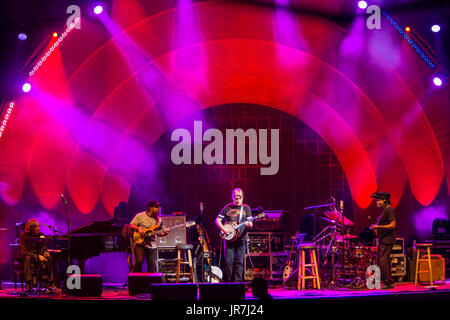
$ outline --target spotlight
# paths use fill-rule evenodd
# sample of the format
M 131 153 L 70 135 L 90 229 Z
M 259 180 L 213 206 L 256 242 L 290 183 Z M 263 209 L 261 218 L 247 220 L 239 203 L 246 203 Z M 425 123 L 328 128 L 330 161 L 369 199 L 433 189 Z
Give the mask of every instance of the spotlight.
M 442 80 L 439 76 L 435 76 L 433 79 L 433 81 L 434 85 L 439 87 L 442 86 L 443 82 Z
M 98 6 L 95 6 L 93 10 L 96 15 L 97 13 L 97 15 L 102 13 L 103 9 L 104 8 L 100 5 L 96 5 Z
M 31 86 L 30 83 L 26 82 L 28 83 L 24 83 L 22 86 L 22 91 L 26 93 L 30 91 L 31 90 Z
M 405 30 L 406 32 L 410 32 L 411 30 L 411 28 L 410 27 L 406 27 Z
M 361 9 L 366 9 L 368 5 L 366 1 L 359 1 L 358 3 L 358 7 Z
M 435 31 L 435 33 L 440 31 L 440 26 L 436 24 L 432 26 L 431 29 L 434 33 Z
M 19 33 L 21 34 L 18 34 L 18 39 L 22 41 L 26 40 L 27 39 L 27 35 L 23 33 Z
M 55 32 L 51 35 L 55 38 L 58 36 L 58 33 Z

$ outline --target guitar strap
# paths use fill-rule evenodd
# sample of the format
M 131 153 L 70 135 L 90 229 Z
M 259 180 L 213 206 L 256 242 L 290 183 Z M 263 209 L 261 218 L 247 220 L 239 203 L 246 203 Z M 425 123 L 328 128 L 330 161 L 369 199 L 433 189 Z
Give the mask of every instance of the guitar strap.
M 240 210 L 239 223 L 242 223 L 243 221 L 242 217 L 243 215 L 243 205 L 242 205 Z

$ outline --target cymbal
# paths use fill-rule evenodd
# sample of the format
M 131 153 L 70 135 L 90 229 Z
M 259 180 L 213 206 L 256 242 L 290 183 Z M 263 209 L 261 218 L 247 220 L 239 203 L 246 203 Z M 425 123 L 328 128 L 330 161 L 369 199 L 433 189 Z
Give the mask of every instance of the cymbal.
M 354 225 L 354 223 L 349 219 L 341 215 L 342 214 L 336 211 L 325 211 L 323 214 L 328 218 L 335 221 L 340 224 L 350 227 Z
M 327 218 L 321 217 L 320 219 L 325 221 L 331 224 L 340 224 L 335 221 Z
M 345 240 L 358 238 L 358 236 L 349 234 L 345 234 L 347 235 L 344 235 L 344 238 Z M 336 237 L 338 240 L 342 240 L 343 239 L 341 234 L 337 235 Z

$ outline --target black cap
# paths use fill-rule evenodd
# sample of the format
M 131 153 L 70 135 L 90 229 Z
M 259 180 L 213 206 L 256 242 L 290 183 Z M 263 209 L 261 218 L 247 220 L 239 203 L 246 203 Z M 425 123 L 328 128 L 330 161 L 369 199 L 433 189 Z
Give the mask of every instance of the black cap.
M 376 192 L 370 196 L 372 197 L 372 198 L 384 200 L 389 200 L 391 196 L 390 193 L 384 192 Z
M 159 201 L 155 200 L 150 200 L 147 205 L 147 208 L 154 207 L 160 207 L 162 205 Z

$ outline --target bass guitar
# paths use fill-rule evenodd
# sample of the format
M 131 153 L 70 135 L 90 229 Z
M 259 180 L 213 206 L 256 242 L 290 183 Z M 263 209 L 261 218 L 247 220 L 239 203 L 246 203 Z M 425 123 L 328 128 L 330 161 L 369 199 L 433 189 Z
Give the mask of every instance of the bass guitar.
M 226 231 L 226 232 L 221 231 L 220 234 L 221 238 L 229 242 L 233 242 L 236 241 L 245 230 L 245 222 L 250 221 L 252 221 L 266 217 L 266 213 L 262 213 L 245 221 L 239 224 L 232 222 L 227 223 L 223 226 Z
M 142 236 L 140 232 L 136 231 L 134 231 L 132 238 L 133 243 L 136 245 L 142 245 L 146 239 L 148 239 L 153 236 L 156 235 L 160 235 L 164 233 L 164 231 L 162 230 L 157 230 L 162 226 L 158 225 L 153 226 L 153 227 L 146 229 L 141 233 L 145 234 Z M 177 228 L 184 227 L 188 228 L 194 226 L 196 223 L 192 221 L 191 222 L 187 222 L 182 224 L 172 226 L 167 228 L 169 231 Z

